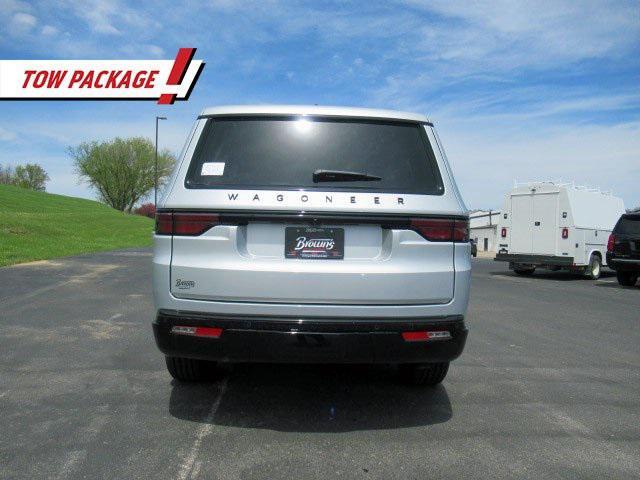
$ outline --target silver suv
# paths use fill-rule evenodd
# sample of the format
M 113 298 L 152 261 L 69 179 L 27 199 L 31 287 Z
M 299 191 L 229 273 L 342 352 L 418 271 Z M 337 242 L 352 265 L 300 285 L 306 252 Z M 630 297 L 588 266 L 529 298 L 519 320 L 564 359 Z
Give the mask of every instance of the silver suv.
M 166 356 L 168 370 L 177 380 L 205 379 L 215 362 L 394 363 L 406 379 L 417 384 L 437 384 L 444 379 L 450 362 L 461 354 L 468 334 L 464 322 L 470 287 L 470 250 L 467 212 L 433 124 L 423 115 L 384 110 L 309 106 L 237 106 L 205 109 L 198 118 L 160 201 L 156 221 L 153 281 L 157 315 L 153 325 L 157 345 Z

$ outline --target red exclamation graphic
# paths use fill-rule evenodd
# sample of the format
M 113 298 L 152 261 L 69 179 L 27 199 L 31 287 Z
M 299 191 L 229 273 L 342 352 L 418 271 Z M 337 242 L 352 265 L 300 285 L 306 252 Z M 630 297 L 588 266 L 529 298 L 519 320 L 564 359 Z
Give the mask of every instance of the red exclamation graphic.
M 195 53 L 196 48 L 180 48 L 177 54 L 167 82 L 168 85 L 179 85 L 183 80 L 190 63 Z M 176 98 L 176 94 L 170 93 L 160 94 L 158 104 L 173 104 Z

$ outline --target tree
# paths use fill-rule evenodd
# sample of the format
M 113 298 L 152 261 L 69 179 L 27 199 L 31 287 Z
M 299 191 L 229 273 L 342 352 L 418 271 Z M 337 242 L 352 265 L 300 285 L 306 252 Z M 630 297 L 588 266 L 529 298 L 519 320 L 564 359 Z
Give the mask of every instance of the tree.
M 9 165 L 4 166 L 0 165 L 0 184 L 10 185 L 14 183 L 14 178 L 15 180 L 13 168 Z
M 70 147 L 69 152 L 73 159 L 76 171 L 82 180 L 86 182 L 95 189 L 100 200 L 116 209 L 129 212 L 138 201 L 143 198 L 153 189 L 155 172 L 154 163 L 155 148 L 150 140 L 139 137 L 127 138 L 129 139 L 118 138 L 104 142 L 85 142 L 74 148 Z M 175 157 L 166 149 L 158 153 L 158 186 L 163 185 L 172 170 L 175 163 Z
M 13 183 L 20 187 L 38 191 L 45 191 L 46 183 L 49 179 L 49 177 L 45 170 L 39 164 L 28 164 L 24 165 L 20 165 L 15 168 L 15 172 L 13 176 Z

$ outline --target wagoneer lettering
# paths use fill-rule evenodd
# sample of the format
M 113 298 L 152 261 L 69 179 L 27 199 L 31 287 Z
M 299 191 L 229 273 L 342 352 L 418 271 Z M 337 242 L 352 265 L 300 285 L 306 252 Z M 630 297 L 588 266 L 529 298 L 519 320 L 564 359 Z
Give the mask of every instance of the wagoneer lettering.
M 250 198 L 252 202 L 260 203 L 259 202 L 265 203 L 270 198 L 274 198 L 276 202 L 284 202 L 286 198 L 291 199 L 297 199 L 304 204 L 310 200 L 308 194 L 303 194 L 299 196 L 289 194 L 287 198 L 284 193 L 275 193 L 267 195 L 265 193 L 262 198 L 259 194 L 252 194 L 244 198 Z M 384 197 L 376 196 L 350 195 L 347 200 L 349 204 L 366 203 L 372 205 L 382 205 L 381 198 Z M 242 192 L 227 193 L 228 200 L 232 202 L 243 201 L 243 195 Z M 404 205 L 404 197 L 394 196 L 389 200 L 400 205 Z M 334 199 L 333 195 L 325 195 L 323 200 L 325 204 L 334 204 Z

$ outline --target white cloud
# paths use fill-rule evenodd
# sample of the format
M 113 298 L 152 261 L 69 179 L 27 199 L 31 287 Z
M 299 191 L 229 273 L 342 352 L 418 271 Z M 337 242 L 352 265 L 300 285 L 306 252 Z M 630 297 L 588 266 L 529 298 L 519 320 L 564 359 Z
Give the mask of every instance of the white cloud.
M 529 126 L 527 122 L 543 120 L 549 122 L 567 124 L 566 115 L 574 117 L 571 122 L 575 121 L 578 115 L 592 115 L 604 113 L 621 113 L 640 110 L 640 94 L 632 93 L 615 93 L 603 94 L 569 89 L 562 95 L 554 94 L 554 88 L 530 87 L 500 90 L 485 94 L 478 93 L 469 96 L 455 95 L 445 99 L 440 98 L 436 105 L 429 106 L 410 96 L 403 101 L 402 108 L 408 108 L 407 102 L 413 101 L 413 106 L 427 111 L 434 120 L 454 120 L 459 123 L 475 123 L 487 120 L 494 121 L 501 120 L 504 125 Z M 385 98 L 390 98 L 391 92 L 385 92 Z
M 155 19 L 172 10 L 173 5 L 130 5 L 122 0 L 37 0 L 27 3 L 15 0 L 0 0 L 0 18 L 5 18 L 6 29 L 0 28 L 0 47 L 9 50 L 60 58 L 112 58 L 130 55 L 130 58 L 162 58 L 165 54 L 164 46 L 151 39 L 167 40 L 165 35 L 160 36 L 162 23 Z M 172 16 L 167 14 L 166 22 L 172 23 Z M 17 39 L 21 42 L 18 44 L 12 43 Z
M 394 60 L 415 66 L 428 65 L 430 70 L 437 64 L 437 73 L 459 74 L 494 70 L 509 71 L 524 67 L 539 68 L 587 59 L 619 55 L 637 47 L 640 36 L 639 8 L 637 3 L 625 1 L 609 2 L 558 0 L 545 0 L 533 4 L 526 0 L 482 0 L 471 2 L 464 0 L 399 0 L 395 2 L 371 3 L 355 6 L 347 3 L 330 10 L 319 3 L 295 3 L 279 1 L 257 1 L 237 2 L 225 0 L 207 3 L 212 20 L 229 20 L 216 30 L 217 40 L 233 46 L 248 38 L 257 43 L 268 42 L 310 32 L 322 37 L 324 49 L 339 44 L 347 45 L 355 38 L 387 41 L 379 52 L 378 60 Z
M 101 34 L 112 35 L 121 35 L 122 31 L 115 26 L 112 21 L 112 17 L 113 11 L 108 2 L 95 2 L 92 4 L 87 6 L 86 10 L 79 14 L 86 22 L 93 32 Z
M 15 139 L 16 139 L 17 135 L 13 132 L 6 129 L 0 126 L 0 141 L 11 141 Z
M 66 3 L 73 13 L 85 21 L 94 33 L 108 35 L 121 35 L 125 33 L 129 33 L 132 28 L 141 30 L 153 27 L 159 27 L 159 23 L 141 9 L 136 9 L 123 2 L 116 0 L 68 0 Z M 156 9 L 153 13 L 158 13 L 162 9 Z
M 156 45 L 148 44 L 145 45 L 150 55 L 157 58 L 164 56 L 165 51 L 164 50 L 164 49 Z
M 562 62 L 615 55 L 636 48 L 640 32 L 639 10 L 637 2 L 581 2 L 550 0 L 534 3 L 524 0 L 483 0 L 472 2 L 457 0 L 436 0 L 428 2 L 408 0 L 408 4 L 424 11 L 442 16 L 450 21 L 426 25 L 421 29 L 424 37 L 418 48 L 433 58 L 452 59 L 469 62 L 466 68 L 491 66 L 509 70 L 523 66 L 539 67 Z
M 637 203 L 637 180 L 640 176 L 640 121 L 614 125 L 531 125 L 521 131 L 516 132 L 503 128 L 502 122 L 485 120 L 473 125 L 444 122 L 437 125 L 463 194 L 468 205 L 475 208 L 500 208 L 503 194 L 512 186 L 513 181 L 546 180 L 574 181 L 579 184 L 587 184 L 600 187 L 624 198 L 627 204 Z
M 19 132 L 23 137 L 31 136 L 42 138 L 54 143 L 58 148 L 78 145 L 82 142 L 90 140 L 107 140 L 120 137 L 142 136 L 153 140 L 155 134 L 153 117 L 150 113 L 145 119 L 139 116 L 127 121 L 121 120 L 114 121 L 109 119 L 99 120 L 88 118 L 70 120 L 61 118 L 54 122 L 50 121 L 41 121 L 37 119 L 21 122 Z M 173 117 L 169 121 L 160 123 L 159 148 L 168 148 L 177 154 L 183 145 L 190 128 L 195 120 L 195 115 L 186 121 Z M 108 117 L 108 113 L 102 113 L 102 117 Z
M 165 57 L 165 51 L 162 47 L 152 44 L 141 44 L 128 44 L 120 48 L 120 52 L 131 58 L 161 58 Z
M 24 2 L 16 0 L 0 0 L 0 15 L 7 17 L 14 13 L 18 11 L 29 12 L 30 8 L 28 4 Z
M 16 36 L 20 36 L 25 35 L 31 32 L 37 23 L 37 18 L 29 13 L 19 12 L 14 14 L 10 22 L 9 27 L 9 31 L 12 35 Z
M 58 33 L 58 29 L 50 25 L 44 25 L 41 31 L 42 35 L 47 36 L 52 36 L 57 34 Z

